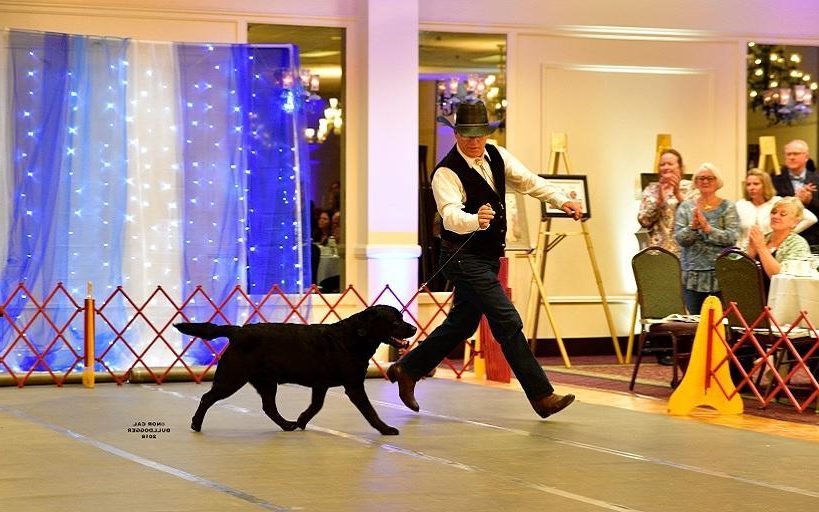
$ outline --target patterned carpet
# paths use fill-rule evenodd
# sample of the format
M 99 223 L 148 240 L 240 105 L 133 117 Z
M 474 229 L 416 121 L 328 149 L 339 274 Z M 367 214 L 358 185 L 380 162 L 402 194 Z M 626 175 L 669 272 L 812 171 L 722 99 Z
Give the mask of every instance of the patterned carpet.
M 633 364 L 618 364 L 613 356 L 583 356 L 579 357 L 571 357 L 571 368 L 566 368 L 560 358 L 539 358 L 550 379 L 553 383 L 588 387 L 603 390 L 629 393 L 628 386 L 633 368 Z M 644 360 L 640 367 L 634 393 L 660 398 L 668 399 L 673 391 L 670 385 L 672 370 L 670 366 L 662 366 L 651 360 Z M 755 397 L 745 398 L 745 413 L 757 416 L 795 422 L 819 425 L 819 416 L 813 407 L 800 414 L 789 402 L 773 403 L 763 410 Z

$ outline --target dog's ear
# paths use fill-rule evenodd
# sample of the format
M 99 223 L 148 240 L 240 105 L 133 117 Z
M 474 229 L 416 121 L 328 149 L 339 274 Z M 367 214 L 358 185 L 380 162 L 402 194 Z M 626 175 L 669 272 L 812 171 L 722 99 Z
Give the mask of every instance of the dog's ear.
M 379 335 L 381 330 L 384 328 L 380 326 L 384 323 L 384 306 L 371 306 L 363 311 L 358 320 L 359 320 L 356 333 L 359 337 L 370 337 Z

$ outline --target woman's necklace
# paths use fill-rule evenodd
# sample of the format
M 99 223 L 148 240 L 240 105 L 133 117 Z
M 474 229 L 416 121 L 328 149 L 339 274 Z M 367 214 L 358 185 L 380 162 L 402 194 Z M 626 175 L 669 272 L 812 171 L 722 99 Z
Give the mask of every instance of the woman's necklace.
M 706 200 L 700 199 L 698 202 L 698 206 L 704 211 L 709 211 L 713 209 L 721 201 L 717 198 L 712 199 L 704 199 Z M 713 205 L 711 204 L 713 201 Z

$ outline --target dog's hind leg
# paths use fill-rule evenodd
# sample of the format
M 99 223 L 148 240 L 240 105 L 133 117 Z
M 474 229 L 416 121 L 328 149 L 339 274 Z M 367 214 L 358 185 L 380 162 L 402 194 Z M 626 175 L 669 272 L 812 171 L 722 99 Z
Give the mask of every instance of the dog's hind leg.
M 297 427 L 304 430 L 311 419 L 320 411 L 323 406 L 328 389 L 326 386 L 313 386 L 312 391 L 311 402 L 307 408 L 300 415 L 297 421 Z
M 202 424 L 207 410 L 215 403 L 230 396 L 240 389 L 244 384 L 235 385 L 230 387 L 214 383 L 213 387 L 201 397 L 200 403 L 191 421 L 191 429 L 197 432 L 201 431 Z
M 371 404 L 366 394 L 363 382 L 361 383 L 345 385 L 345 392 L 351 401 L 373 427 L 383 435 L 399 435 L 399 430 L 394 427 L 388 425 L 382 421 Z
M 276 400 L 277 385 L 275 381 L 267 379 L 255 378 L 249 380 L 251 384 L 261 396 L 263 409 L 266 415 L 285 431 L 294 431 L 297 425 L 296 422 L 287 420 L 281 416 L 277 409 Z

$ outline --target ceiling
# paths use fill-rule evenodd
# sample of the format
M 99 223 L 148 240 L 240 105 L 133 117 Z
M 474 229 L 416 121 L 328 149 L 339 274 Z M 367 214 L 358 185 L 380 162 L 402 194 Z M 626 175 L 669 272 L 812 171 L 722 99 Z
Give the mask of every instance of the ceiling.
M 319 94 L 325 97 L 340 97 L 342 88 L 342 64 L 344 28 L 319 27 L 286 25 L 248 24 L 248 42 L 256 44 L 265 43 L 278 43 L 295 44 L 299 49 L 300 64 L 302 69 L 309 69 L 312 73 L 320 75 L 320 87 Z
M 420 31 L 419 36 L 419 79 L 441 79 L 456 75 L 463 75 L 471 73 L 499 73 L 501 62 L 505 60 L 505 34 L 484 34 Z M 321 76 L 320 95 L 327 97 L 341 97 L 344 36 L 344 28 L 307 26 L 256 24 L 248 24 L 248 43 L 289 43 L 299 46 L 301 66 Z
M 488 34 L 421 31 L 419 35 L 419 72 L 422 77 L 429 78 L 434 78 L 438 75 L 444 75 L 474 73 L 498 73 L 500 63 L 505 60 L 506 37 L 502 34 Z

